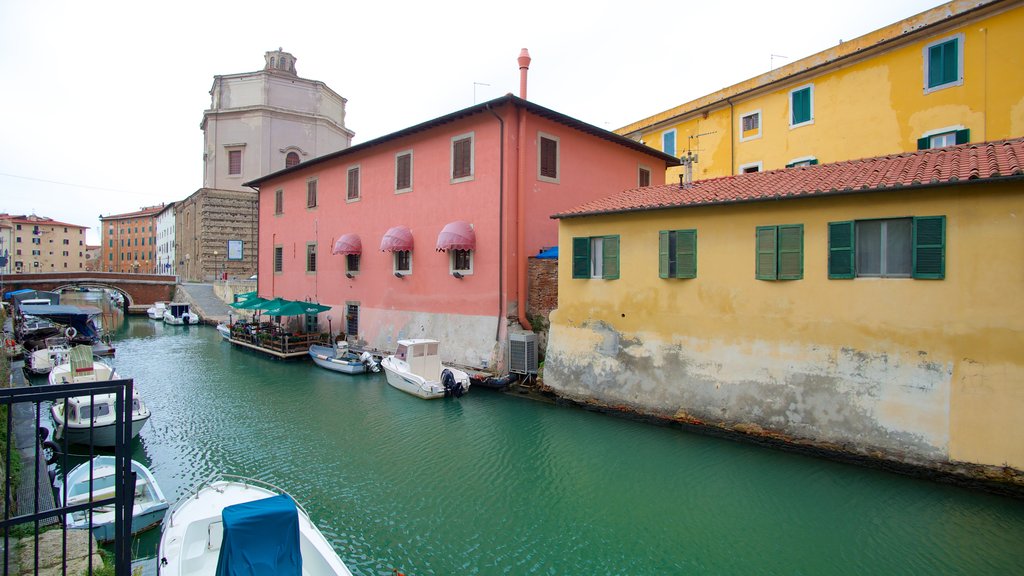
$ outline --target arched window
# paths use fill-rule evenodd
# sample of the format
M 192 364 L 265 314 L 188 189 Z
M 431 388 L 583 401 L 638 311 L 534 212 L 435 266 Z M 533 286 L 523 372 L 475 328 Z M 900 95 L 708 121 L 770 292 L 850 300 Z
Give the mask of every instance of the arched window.
M 273 56 L 270 61 L 270 67 L 272 68 L 276 67 L 275 59 Z
M 300 163 L 300 159 L 298 154 L 293 151 L 287 154 L 286 158 L 285 167 L 288 168 L 296 165 Z

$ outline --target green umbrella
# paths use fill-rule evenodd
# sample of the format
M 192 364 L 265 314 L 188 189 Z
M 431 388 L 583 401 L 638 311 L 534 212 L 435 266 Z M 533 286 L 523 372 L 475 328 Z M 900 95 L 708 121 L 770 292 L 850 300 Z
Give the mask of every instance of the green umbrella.
M 265 313 L 276 309 L 283 305 L 291 302 L 291 301 L 278 297 L 274 299 L 269 301 L 265 301 L 260 305 L 253 307 L 256 309 L 262 310 Z
M 240 302 L 248 300 L 257 297 L 257 291 L 251 291 L 249 292 L 241 293 L 235 295 L 236 302 Z
M 285 303 L 273 309 L 266 310 L 266 314 L 272 316 L 294 316 L 308 314 L 317 314 L 331 309 L 331 307 L 312 302 L 290 301 L 286 301 Z
M 269 301 L 257 296 L 254 296 L 246 300 L 230 304 L 230 306 L 236 309 L 249 310 L 259 309 L 265 306 Z

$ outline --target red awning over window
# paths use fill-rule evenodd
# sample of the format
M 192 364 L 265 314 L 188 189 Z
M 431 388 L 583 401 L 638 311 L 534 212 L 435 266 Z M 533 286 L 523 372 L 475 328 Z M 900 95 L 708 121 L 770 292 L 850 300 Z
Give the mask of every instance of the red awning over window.
M 360 237 L 355 234 L 344 234 L 334 244 L 332 251 L 332 254 L 338 255 L 339 254 L 343 255 L 360 254 L 362 249 Z
M 448 224 L 443 228 L 438 237 L 436 248 L 437 251 L 459 250 L 475 250 L 475 233 L 472 227 L 469 223 L 462 221 L 456 221 Z
M 383 251 L 397 252 L 395 251 L 411 251 L 413 248 L 413 237 L 411 232 L 406 226 L 397 226 L 389 229 L 383 236 L 380 249 Z

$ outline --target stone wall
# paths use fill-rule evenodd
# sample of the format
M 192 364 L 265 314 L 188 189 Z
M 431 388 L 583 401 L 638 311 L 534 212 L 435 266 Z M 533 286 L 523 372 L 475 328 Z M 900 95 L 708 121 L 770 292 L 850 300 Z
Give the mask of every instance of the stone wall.
M 227 274 L 228 279 L 246 279 L 256 273 L 257 259 L 257 216 L 258 198 L 255 192 L 220 190 L 203 188 L 175 206 L 178 275 L 189 281 L 209 281 Z M 243 260 L 227 260 L 228 240 L 241 240 L 243 244 Z

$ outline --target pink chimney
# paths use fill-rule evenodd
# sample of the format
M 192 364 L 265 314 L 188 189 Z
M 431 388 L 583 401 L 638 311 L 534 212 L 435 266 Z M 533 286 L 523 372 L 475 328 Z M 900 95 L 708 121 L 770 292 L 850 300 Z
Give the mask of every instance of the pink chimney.
M 527 48 L 523 48 L 520 53 L 518 60 L 520 71 L 520 92 L 519 97 L 523 99 L 527 99 L 527 75 L 531 59 Z

